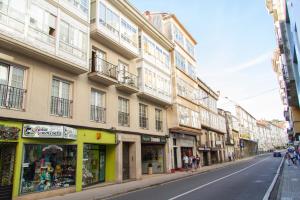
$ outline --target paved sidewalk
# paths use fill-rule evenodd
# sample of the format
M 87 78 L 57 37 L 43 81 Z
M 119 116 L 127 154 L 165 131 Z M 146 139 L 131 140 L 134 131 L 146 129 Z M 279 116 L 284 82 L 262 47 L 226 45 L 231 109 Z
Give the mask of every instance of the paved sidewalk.
M 210 166 L 202 167 L 195 171 L 179 172 L 168 174 L 143 175 L 141 180 L 132 181 L 118 184 L 114 184 L 110 185 L 96 187 L 89 189 L 84 190 L 81 192 L 72 193 L 61 196 L 57 196 L 44 199 L 47 200 L 95 200 L 102 199 L 117 195 L 124 193 L 141 189 L 172 181 L 178 179 L 188 177 L 200 173 L 206 172 L 211 170 L 216 169 L 237 163 L 254 158 L 255 157 L 250 157 L 242 159 L 236 161 L 217 164 Z
M 280 183 L 278 191 L 277 200 L 300 200 L 300 168 L 299 164 L 296 166 L 292 164 L 290 166 L 285 162 L 282 170 L 282 174 L 280 179 Z

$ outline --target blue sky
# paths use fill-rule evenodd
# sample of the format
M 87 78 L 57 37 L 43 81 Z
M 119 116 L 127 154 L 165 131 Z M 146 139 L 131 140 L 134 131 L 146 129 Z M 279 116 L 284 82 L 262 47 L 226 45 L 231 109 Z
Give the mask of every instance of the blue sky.
M 130 0 L 131 3 L 142 12 L 146 10 L 168 12 L 174 13 L 198 42 L 196 49 L 196 56 L 199 64 L 198 71 L 198 76 L 211 86 L 216 91 L 221 91 L 221 96 L 226 96 L 244 107 L 257 118 L 273 119 L 274 118 L 283 119 L 283 107 L 280 100 L 279 91 L 273 88 L 278 88 L 276 77 L 272 69 L 271 58 L 273 50 L 276 45 L 272 17 L 267 13 L 264 0 L 220 0 L 216 1 L 198 0 L 190 0 L 186 1 L 178 0 Z

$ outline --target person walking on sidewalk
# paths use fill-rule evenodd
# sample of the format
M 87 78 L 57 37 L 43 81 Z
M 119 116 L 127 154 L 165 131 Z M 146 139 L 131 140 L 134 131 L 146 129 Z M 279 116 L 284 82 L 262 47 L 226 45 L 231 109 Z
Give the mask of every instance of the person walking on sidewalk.
M 200 166 L 200 158 L 198 154 L 196 156 L 196 168 L 199 168 Z
M 185 170 L 189 169 L 188 168 L 189 159 L 186 154 L 185 156 L 184 154 L 183 159 L 183 165 Z
M 290 153 L 288 152 L 286 152 L 285 157 L 286 162 L 288 165 L 289 167 L 290 165 L 290 159 L 291 161 Z

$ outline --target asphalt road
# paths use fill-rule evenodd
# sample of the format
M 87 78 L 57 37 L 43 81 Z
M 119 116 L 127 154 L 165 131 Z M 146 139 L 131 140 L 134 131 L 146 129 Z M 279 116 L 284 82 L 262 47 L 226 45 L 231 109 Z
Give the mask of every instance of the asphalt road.
M 229 166 L 207 172 L 183 179 L 159 185 L 149 188 L 132 192 L 115 197 L 110 199 L 117 200 L 193 200 L 220 200 L 218 199 L 227 200 L 262 200 L 265 194 L 272 182 L 281 161 L 281 158 L 274 158 L 270 155 L 261 156 Z

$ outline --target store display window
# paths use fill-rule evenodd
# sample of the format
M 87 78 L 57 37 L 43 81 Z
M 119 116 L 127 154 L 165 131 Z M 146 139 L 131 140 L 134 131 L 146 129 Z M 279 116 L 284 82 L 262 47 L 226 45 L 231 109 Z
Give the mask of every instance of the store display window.
M 98 183 L 106 181 L 105 180 L 105 146 L 103 145 L 89 144 L 84 144 L 83 159 L 83 165 L 82 182 L 83 186 L 86 186 Z
M 76 145 L 64 145 L 44 144 L 40 145 L 36 144 L 24 144 L 24 156 L 22 166 L 21 193 L 40 192 L 60 188 L 65 188 L 70 186 L 75 185 L 76 167 L 76 155 L 77 149 Z
M 143 143 L 142 148 L 142 173 L 144 174 L 148 173 L 148 167 L 152 167 L 153 173 L 163 173 L 164 171 L 164 145 L 144 145 Z

